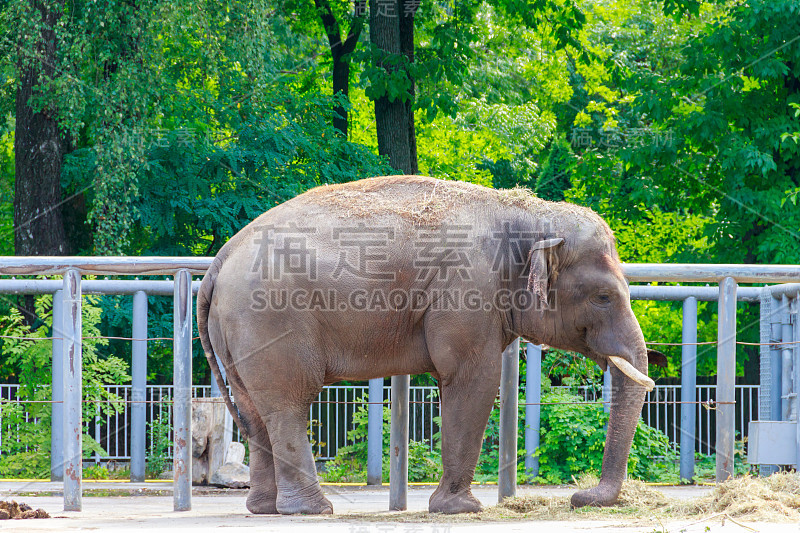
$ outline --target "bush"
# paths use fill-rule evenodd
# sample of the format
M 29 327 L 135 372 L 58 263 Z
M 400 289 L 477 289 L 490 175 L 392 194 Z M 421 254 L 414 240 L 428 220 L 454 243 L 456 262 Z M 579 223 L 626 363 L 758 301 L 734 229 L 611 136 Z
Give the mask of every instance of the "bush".
M 553 389 L 543 395 L 542 402 L 555 404 L 542 406 L 540 447 L 538 451 L 540 470 L 537 481 L 556 484 L 570 483 L 575 476 L 586 473 L 600 473 L 605 445 L 608 416 L 603 410 L 602 404 L 585 402 L 578 397 L 564 390 Z M 678 453 L 665 434 L 640 420 L 634 438 L 628 462 L 628 473 L 631 478 L 647 481 L 677 481 L 674 466 L 678 458 Z
M 0 477 L 35 478 L 49 477 L 52 409 L 49 402 L 52 398 L 51 384 L 52 368 L 52 341 L 46 338 L 62 335 L 52 327 L 52 296 L 47 295 L 36 299 L 36 314 L 43 322 L 36 330 L 26 325 L 20 312 L 12 307 L 0 322 L 0 335 L 21 338 L 5 338 L 0 350 L 4 365 L 19 369 L 17 376 L 19 382 L 18 397 L 23 403 L 5 402 L 0 403 L 3 425 L 14 427 L 15 437 L 3 439 L 0 462 Z M 83 341 L 83 418 L 88 421 L 98 415 L 113 415 L 123 410 L 122 399 L 104 390 L 103 385 L 129 382 L 128 367 L 124 361 L 113 355 L 100 357 L 97 346 L 107 345 L 107 339 L 88 338 Z M 96 296 L 84 296 L 82 308 L 83 334 L 88 337 L 98 337 L 101 312 Z M 83 428 L 82 444 L 83 457 L 88 458 L 94 454 L 105 455 L 100 445 Z
M 163 409 L 158 418 L 152 421 L 149 425 L 151 444 L 150 454 L 146 462 L 146 474 L 151 478 L 157 478 L 171 467 L 173 461 L 169 456 L 169 450 L 172 444 L 170 437 L 170 422 L 167 409 Z
M 339 449 L 334 459 L 327 462 L 325 471 L 321 474 L 324 480 L 330 482 L 366 482 L 368 406 L 364 405 L 359 407 L 353 414 L 354 429 L 348 432 L 348 438 L 356 441 L 353 445 L 346 446 Z M 425 441 L 413 441 L 409 443 L 408 477 L 410 482 L 437 482 L 442 472 L 440 451 L 438 445 L 432 452 L 429 442 Z M 390 408 L 386 405 L 383 409 L 382 476 L 382 482 L 389 482 L 390 416 Z M 366 401 L 363 397 L 360 401 Z

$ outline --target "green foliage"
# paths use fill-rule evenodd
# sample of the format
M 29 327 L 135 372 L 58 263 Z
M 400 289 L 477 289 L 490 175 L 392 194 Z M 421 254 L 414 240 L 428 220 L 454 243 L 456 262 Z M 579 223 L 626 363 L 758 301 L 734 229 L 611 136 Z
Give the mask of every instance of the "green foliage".
M 542 363 L 543 377 L 545 384 L 549 380 L 559 380 L 560 384 L 575 389 L 581 386 L 588 386 L 591 391 L 599 391 L 603 383 L 603 373 L 599 366 L 592 361 L 580 354 L 557 349 L 550 348 L 545 351 Z
M 17 338 L 6 338 L 0 348 L 4 362 L 17 368 L 19 384 L 18 397 L 23 403 L 18 406 L 5 401 L 2 405 L 3 421 L 16 427 L 17 439 L 2 439 L 3 454 L 0 460 L 0 477 L 49 477 L 52 404 L 47 403 L 52 397 L 50 384 L 52 373 L 52 341 L 46 337 L 61 336 L 61 332 L 52 326 L 52 295 L 36 298 L 36 314 L 44 323 L 36 330 L 24 324 L 22 314 L 14 307 L 0 322 L 0 334 Z M 106 345 L 107 339 L 86 338 L 83 343 L 83 390 L 84 394 L 83 419 L 91 419 L 98 415 L 114 415 L 123 409 L 122 399 L 105 390 L 102 385 L 124 383 L 130 380 L 127 363 L 112 355 L 102 356 L 97 347 Z M 83 334 L 88 337 L 99 336 L 100 309 L 94 296 L 85 296 L 82 308 Z M 84 458 L 96 453 L 105 454 L 99 444 L 85 432 L 82 438 Z
M 334 459 L 326 463 L 325 470 L 322 474 L 324 480 L 330 482 L 366 482 L 368 406 L 364 405 L 354 411 L 352 419 L 354 428 L 348 432 L 348 439 L 356 441 L 353 445 L 339 448 Z M 438 442 L 438 436 L 434 436 L 435 451 L 431 451 L 430 443 L 426 441 L 409 441 L 409 481 L 416 482 L 437 482 L 441 474 L 441 458 Z M 382 474 L 384 483 L 389 481 L 389 473 L 390 425 L 391 415 L 390 410 L 387 405 L 383 410 Z M 357 401 L 367 401 L 363 399 Z
M 159 417 L 149 423 L 150 440 L 151 444 L 146 464 L 146 472 L 149 477 L 153 478 L 157 478 L 164 472 L 170 469 L 172 465 L 172 461 L 169 455 L 169 451 L 172 444 L 170 437 L 170 433 L 171 425 L 165 403 Z
M 110 479 L 110 473 L 108 469 L 104 466 L 100 465 L 92 465 L 83 469 L 82 474 L 83 479 L 94 480 L 103 480 Z
M 564 191 L 571 187 L 571 166 L 573 155 L 568 143 L 563 139 L 559 138 L 554 141 L 549 153 L 547 160 L 537 180 L 535 189 L 537 196 L 544 199 L 554 201 L 560 201 L 564 200 Z
M 605 427 L 609 416 L 603 411 L 602 404 L 582 402 L 580 398 L 563 390 L 554 389 L 542 395 L 542 403 L 554 403 L 542 406 L 540 447 L 538 452 L 540 471 L 538 481 L 559 484 L 571 482 L 573 477 L 588 472 L 599 473 L 601 469 L 606 437 Z M 632 445 L 628 463 L 628 472 L 631 477 L 647 481 L 661 481 L 677 459 L 677 453 L 664 433 L 645 424 L 640 419 Z

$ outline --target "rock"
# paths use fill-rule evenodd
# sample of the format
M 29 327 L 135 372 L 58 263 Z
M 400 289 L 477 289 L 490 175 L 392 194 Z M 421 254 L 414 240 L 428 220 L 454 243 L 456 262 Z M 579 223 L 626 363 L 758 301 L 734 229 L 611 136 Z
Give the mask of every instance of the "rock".
M 225 463 L 243 463 L 245 456 L 245 448 L 243 444 L 239 442 L 231 442 L 228 447 L 225 458 Z
M 250 488 L 250 478 L 249 467 L 239 462 L 228 462 L 223 465 L 211 476 L 210 483 L 218 486 L 232 488 Z

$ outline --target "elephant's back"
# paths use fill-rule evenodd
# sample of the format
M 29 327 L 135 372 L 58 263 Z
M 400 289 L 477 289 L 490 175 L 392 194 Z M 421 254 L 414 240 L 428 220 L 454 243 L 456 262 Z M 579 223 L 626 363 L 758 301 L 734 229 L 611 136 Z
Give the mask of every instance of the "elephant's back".
M 342 184 L 317 187 L 295 198 L 297 204 L 313 211 L 320 210 L 338 219 L 392 219 L 396 222 L 417 226 L 435 226 L 464 207 L 471 211 L 489 208 L 497 204 L 498 194 L 496 190 L 467 182 L 442 180 L 421 176 L 402 175 L 371 178 Z

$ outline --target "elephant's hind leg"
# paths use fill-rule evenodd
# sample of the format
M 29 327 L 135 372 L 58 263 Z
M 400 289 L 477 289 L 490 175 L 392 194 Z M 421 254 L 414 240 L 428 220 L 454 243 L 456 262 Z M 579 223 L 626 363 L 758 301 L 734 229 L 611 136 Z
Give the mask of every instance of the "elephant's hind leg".
M 251 486 L 246 503 L 247 509 L 254 514 L 277 514 L 277 489 L 275 469 L 273 457 L 272 446 L 265 426 L 260 423 L 259 431 L 249 439 L 250 465 L 250 474 Z
M 267 428 L 272 449 L 277 490 L 276 509 L 280 514 L 329 514 L 333 512 L 333 505 L 324 495 L 318 480 L 315 464 L 306 432 L 308 405 L 296 406 L 281 405 L 279 410 L 270 412 L 262 416 Z M 267 413 L 267 409 L 261 408 L 258 394 L 253 394 L 261 413 Z

